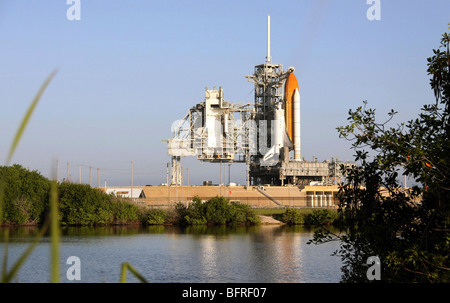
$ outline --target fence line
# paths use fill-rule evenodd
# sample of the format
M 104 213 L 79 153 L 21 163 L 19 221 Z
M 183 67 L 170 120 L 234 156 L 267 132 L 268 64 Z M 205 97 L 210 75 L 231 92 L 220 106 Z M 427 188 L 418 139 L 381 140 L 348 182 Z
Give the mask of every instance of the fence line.
M 329 195 L 308 195 L 304 197 L 280 197 L 272 196 L 274 198 L 286 207 L 328 207 L 335 208 L 338 202 L 336 197 Z M 193 197 L 189 196 L 181 196 L 177 197 L 170 197 L 170 201 L 167 197 L 157 197 L 133 199 L 134 202 L 139 205 L 154 206 L 171 207 L 175 206 L 179 202 L 188 205 L 192 202 Z M 252 207 L 257 207 L 280 208 L 275 203 L 266 197 L 230 197 L 230 202 L 238 202 L 250 205 Z M 203 197 L 204 201 L 208 200 L 213 197 Z

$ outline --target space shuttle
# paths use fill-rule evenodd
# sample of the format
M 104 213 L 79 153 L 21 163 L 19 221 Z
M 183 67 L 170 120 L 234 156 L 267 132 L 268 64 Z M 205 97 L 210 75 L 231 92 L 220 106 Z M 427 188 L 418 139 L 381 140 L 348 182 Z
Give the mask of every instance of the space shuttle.
M 289 138 L 293 145 L 294 153 L 294 160 L 299 162 L 301 158 L 300 129 L 300 96 L 298 82 L 294 74 L 295 73 L 290 73 L 286 80 L 284 94 L 285 118 L 286 131 Z
M 288 71 L 288 75 L 285 81 L 284 88 L 284 96 L 282 101 L 275 105 L 274 111 L 275 115 L 274 120 L 275 124 L 273 137 L 273 145 L 263 157 L 263 162 L 271 161 L 274 165 L 274 161 L 277 162 L 282 148 L 287 147 L 289 151 L 293 149 L 294 151 L 294 161 L 301 161 L 300 126 L 300 95 L 298 81 L 294 73 L 294 68 L 290 67 Z M 271 61 L 270 52 L 270 16 L 268 16 L 267 23 L 267 62 Z

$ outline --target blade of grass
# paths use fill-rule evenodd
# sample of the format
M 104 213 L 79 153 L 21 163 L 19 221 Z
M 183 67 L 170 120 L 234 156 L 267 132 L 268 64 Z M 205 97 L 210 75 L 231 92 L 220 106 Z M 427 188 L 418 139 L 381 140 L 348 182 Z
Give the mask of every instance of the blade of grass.
M 54 284 L 59 282 L 59 253 L 60 233 L 60 229 L 58 215 L 58 192 L 57 185 L 56 181 L 52 181 L 51 185 L 50 200 L 50 204 L 51 238 L 51 280 Z
M 127 270 L 129 270 L 140 282 L 144 283 L 148 283 L 148 282 L 132 265 L 127 262 L 126 262 L 122 264 L 121 273 L 121 283 L 126 283 Z
M 3 209 L 5 188 L 6 184 L 5 184 L 4 180 L 1 179 L 4 177 L 0 176 L 0 226 L 3 222 Z
M 16 148 L 32 114 L 34 110 L 46 88 L 57 72 L 57 69 L 50 74 L 41 86 L 39 91 L 33 100 L 25 115 L 15 136 L 13 142 L 6 160 L 5 165 L 8 166 L 11 160 Z M 42 236 L 47 228 L 48 224 L 45 224 L 44 227 L 38 235 L 34 242 L 24 253 L 18 260 L 9 273 L 7 273 L 7 253 L 8 239 L 6 239 L 5 244 L 5 251 L 2 268 L 1 282 L 7 282 L 11 281 L 14 276 L 28 256 L 32 251 L 40 240 Z M 6 183 L 0 177 L 0 226 L 3 222 L 3 210 L 5 191 Z
M 7 268 L 8 250 L 8 245 L 5 244 L 4 249 L 3 262 L 1 276 L 1 282 L 6 276 Z M 7 228 L 4 232 L 5 243 L 8 243 L 9 239 L 9 231 Z
M 39 243 L 41 239 L 48 229 L 50 224 L 51 244 L 51 282 L 59 282 L 59 250 L 60 232 L 58 216 L 58 201 L 57 185 L 56 181 L 52 181 L 50 197 L 50 216 L 45 223 L 31 245 L 26 250 L 13 266 L 10 272 L 8 272 L 6 267 L 7 259 L 5 259 L 7 254 L 7 242 L 5 248 L 4 263 L 2 269 L 2 283 L 10 283 L 28 257 Z
M 4 283 L 8 283 L 12 281 L 12 280 L 28 257 L 34 249 L 39 243 L 41 239 L 47 230 L 49 225 L 47 221 L 36 237 L 33 242 L 25 251 L 21 256 L 16 262 L 8 273 L 3 277 L 1 282 Z
M 9 165 L 10 161 L 11 160 L 17 146 L 29 120 L 32 114 L 42 95 L 48 85 L 57 72 L 57 70 L 54 70 L 48 77 L 45 81 L 40 88 L 40 89 L 35 97 L 32 102 L 25 115 L 15 136 L 7 158 L 6 161 L 6 165 Z
M 5 163 L 6 166 L 8 166 L 11 160 L 16 148 L 32 114 L 34 110 L 46 88 L 57 72 L 55 69 L 47 78 L 41 86 L 38 92 L 34 98 L 23 119 L 17 132 L 15 136 Z M 3 209 L 4 199 L 5 183 L 0 179 L 0 224 L 4 223 L 3 222 Z

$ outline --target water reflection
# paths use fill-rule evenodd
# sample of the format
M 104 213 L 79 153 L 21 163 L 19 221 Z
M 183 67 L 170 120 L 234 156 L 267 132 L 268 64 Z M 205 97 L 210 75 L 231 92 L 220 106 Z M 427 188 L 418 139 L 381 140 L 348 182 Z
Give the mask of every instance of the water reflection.
M 129 262 L 151 282 L 331 282 L 338 282 L 340 278 L 340 260 L 336 257 L 332 257 L 331 253 L 337 249 L 339 243 L 329 243 L 321 245 L 306 245 L 312 237 L 313 231 L 299 226 L 260 225 L 262 226 L 190 226 L 185 228 L 177 226 L 148 226 L 66 227 L 62 228 L 61 247 L 61 281 L 65 283 L 65 259 L 72 255 L 80 257 L 83 267 L 82 282 L 118 282 L 120 273 L 120 263 Z M 22 270 L 18 282 L 46 282 L 48 271 L 49 238 L 45 237 Z M 31 242 L 39 229 L 30 227 L 7 228 L 9 235 L 9 255 L 12 259 L 16 258 L 24 248 L 26 243 Z M 4 234 L 5 228 L 0 231 L 0 255 L 3 250 Z M 130 275 L 129 282 L 135 282 Z

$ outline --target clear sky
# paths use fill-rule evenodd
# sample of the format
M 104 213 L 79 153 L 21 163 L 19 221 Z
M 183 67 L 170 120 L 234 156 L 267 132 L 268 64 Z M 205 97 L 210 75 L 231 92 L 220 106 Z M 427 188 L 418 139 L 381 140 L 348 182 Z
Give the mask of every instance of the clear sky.
M 181 119 L 190 107 L 204 100 L 204 87 L 223 86 L 226 100 L 239 103 L 253 102 L 253 85 L 244 78 L 252 73 L 255 65 L 264 63 L 266 54 L 266 15 L 271 14 L 271 62 L 294 68 L 300 86 L 302 119 L 302 156 L 309 160 L 315 155 L 320 161 L 337 157 L 342 160 L 352 160 L 353 153 L 348 142 L 338 137 L 336 126 L 346 125 L 347 111 L 361 105 L 367 99 L 370 107 L 375 108 L 381 120 L 392 107 L 400 112 L 394 122 L 399 123 L 415 117 L 422 105 L 434 102 L 428 79 L 426 60 L 439 45 L 441 34 L 448 31 L 450 19 L 450 0 L 415 1 L 397 0 L 381 0 L 380 20 L 369 21 L 366 13 L 371 6 L 364 0 L 339 1 L 335 0 L 286 1 L 282 0 L 235 1 L 213 0 L 157 1 L 81 0 L 80 21 L 69 21 L 65 14 L 71 6 L 64 0 L 0 0 L 0 164 L 4 162 L 18 126 L 38 89 L 48 75 L 57 68 L 58 72 L 39 103 L 11 161 L 53 177 L 58 158 L 60 179 L 66 176 L 67 161 L 71 180 L 78 181 L 78 165 L 82 164 L 82 183 L 89 183 L 89 166 L 93 166 L 92 183 L 97 186 L 96 168 L 100 168 L 100 185 L 130 185 L 131 159 L 134 167 L 134 185 L 157 184 L 165 181 L 168 156 L 166 146 L 162 141 L 171 137 L 170 128 L 173 121 Z M 195 158 L 182 158 L 182 166 L 189 169 L 190 184 L 201 184 L 203 180 L 219 181 L 219 164 L 199 163 Z M 245 184 L 245 165 L 233 164 L 231 168 L 231 180 L 238 183 Z

